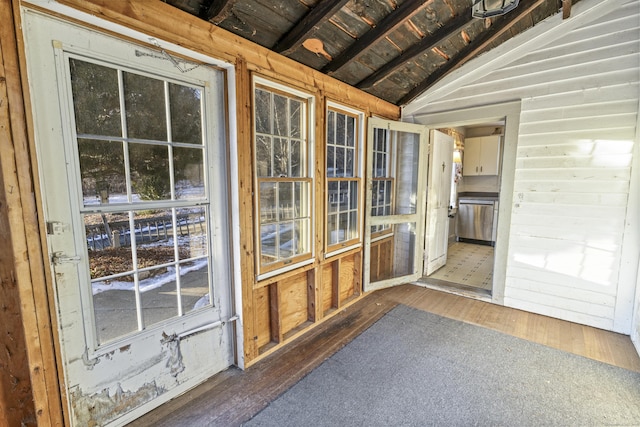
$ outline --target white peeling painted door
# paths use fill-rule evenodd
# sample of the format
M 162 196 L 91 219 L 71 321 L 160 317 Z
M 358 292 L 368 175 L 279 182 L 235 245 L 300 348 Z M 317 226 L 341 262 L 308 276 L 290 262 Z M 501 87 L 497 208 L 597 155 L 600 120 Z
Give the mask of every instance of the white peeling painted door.
M 445 265 L 447 258 L 449 223 L 448 215 L 451 193 L 453 153 L 454 143 L 453 137 L 436 130 L 430 130 L 430 137 L 431 141 L 430 146 L 429 174 L 427 198 L 427 217 L 426 234 L 425 269 L 424 274 L 429 275 Z
M 23 14 L 35 126 L 36 146 L 53 276 L 60 349 L 70 417 L 73 425 L 122 425 L 231 365 L 234 361 L 229 241 L 225 107 L 225 70 L 174 58 L 151 44 L 137 45 L 26 10 Z
M 368 291 L 415 281 L 421 276 L 423 260 L 424 242 L 424 220 L 426 201 L 426 175 L 428 152 L 427 127 L 420 125 L 370 118 L 368 128 L 367 161 L 367 186 L 365 218 L 364 289 Z

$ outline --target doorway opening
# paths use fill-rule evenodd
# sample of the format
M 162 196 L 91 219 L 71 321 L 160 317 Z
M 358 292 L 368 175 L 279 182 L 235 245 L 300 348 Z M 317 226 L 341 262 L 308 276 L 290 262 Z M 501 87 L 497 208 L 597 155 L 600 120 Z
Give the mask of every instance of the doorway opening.
M 432 132 L 429 168 L 427 219 L 427 242 L 425 246 L 425 268 L 420 282 L 428 286 L 479 298 L 491 298 L 493 291 L 495 252 L 501 184 L 505 125 L 505 119 L 501 119 L 442 128 Z M 430 215 L 438 206 L 442 207 L 446 203 L 446 219 L 434 219 L 436 215 Z M 448 174 L 447 182 L 439 182 L 438 175 L 443 171 Z M 441 260 L 434 265 L 434 259 Z

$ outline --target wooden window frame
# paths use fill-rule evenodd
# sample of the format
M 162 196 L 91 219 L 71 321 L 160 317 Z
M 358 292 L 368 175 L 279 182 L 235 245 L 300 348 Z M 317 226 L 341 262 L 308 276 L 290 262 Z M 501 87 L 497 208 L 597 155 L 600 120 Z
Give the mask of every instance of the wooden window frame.
M 315 97 L 311 94 L 277 82 L 254 75 L 252 87 L 252 133 L 254 190 L 254 214 L 256 278 L 262 280 L 281 274 L 314 262 L 315 250 L 314 244 L 315 226 L 315 206 L 313 194 L 315 189 L 314 164 L 315 157 L 313 128 L 315 130 Z M 301 138 L 303 145 L 301 149 L 303 159 L 304 169 L 300 177 L 260 177 L 258 173 L 258 166 L 256 144 L 258 133 L 256 129 L 256 93 L 258 89 L 299 101 L 303 104 Z M 268 182 L 281 183 L 300 183 L 307 188 L 308 195 L 301 202 L 308 213 L 303 219 L 307 221 L 308 226 L 305 232 L 307 251 L 298 255 L 266 264 L 262 263 L 261 226 L 261 204 L 260 185 Z
M 326 193 L 324 222 L 325 236 L 325 249 L 326 253 L 325 258 L 327 258 L 358 247 L 362 245 L 362 225 L 364 221 L 363 214 L 364 210 L 363 183 L 363 164 L 364 154 L 363 150 L 364 144 L 363 140 L 364 136 L 364 112 L 343 105 L 332 101 L 328 100 L 325 110 L 325 152 L 329 148 L 329 143 L 328 136 L 329 116 L 330 112 L 341 114 L 354 119 L 354 143 L 353 176 L 347 177 L 330 177 L 328 171 L 329 167 L 327 159 L 328 155 L 325 153 L 325 189 Z M 330 201 L 329 186 L 333 182 L 350 182 L 355 183 L 357 191 L 356 214 L 356 236 L 350 239 L 336 242 L 332 244 L 329 238 L 329 205 Z M 352 212 L 352 210 L 347 210 L 346 212 Z M 338 211 L 338 215 L 342 212 Z

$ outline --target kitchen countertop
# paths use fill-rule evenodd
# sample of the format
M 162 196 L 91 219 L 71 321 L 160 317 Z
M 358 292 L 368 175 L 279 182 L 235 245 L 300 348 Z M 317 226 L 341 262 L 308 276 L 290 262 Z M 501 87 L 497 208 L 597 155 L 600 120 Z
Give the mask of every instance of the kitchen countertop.
M 499 201 L 499 193 L 495 192 L 462 192 L 458 194 L 458 200 L 462 201 L 463 200 L 474 200 L 495 201 Z

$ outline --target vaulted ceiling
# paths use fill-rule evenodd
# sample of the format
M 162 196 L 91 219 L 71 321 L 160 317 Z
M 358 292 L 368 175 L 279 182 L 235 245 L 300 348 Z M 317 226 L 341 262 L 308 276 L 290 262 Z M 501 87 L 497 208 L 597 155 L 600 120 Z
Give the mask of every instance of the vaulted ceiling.
M 520 0 L 518 7 L 507 14 L 485 19 L 472 18 L 471 8 L 473 0 L 162 0 L 169 4 L 238 35 L 397 105 L 405 105 L 450 72 L 477 56 L 503 43 L 553 14 L 562 13 L 564 18 L 570 17 L 571 5 L 580 0 Z

